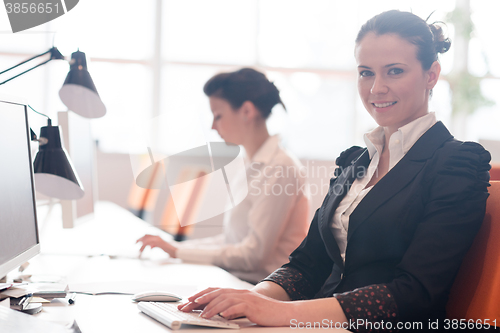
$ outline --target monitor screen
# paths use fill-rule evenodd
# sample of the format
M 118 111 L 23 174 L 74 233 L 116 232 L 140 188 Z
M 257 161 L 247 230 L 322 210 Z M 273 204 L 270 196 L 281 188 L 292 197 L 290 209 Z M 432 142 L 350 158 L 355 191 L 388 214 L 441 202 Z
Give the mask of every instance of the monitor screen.
M 0 132 L 0 154 L 2 161 L 0 165 L 0 278 L 4 276 L 10 271 L 21 265 L 40 251 L 36 212 L 36 206 L 30 144 L 30 132 L 27 117 L 27 110 L 25 105 L 7 101 L 4 97 L 0 96 L 0 117 L 2 125 Z

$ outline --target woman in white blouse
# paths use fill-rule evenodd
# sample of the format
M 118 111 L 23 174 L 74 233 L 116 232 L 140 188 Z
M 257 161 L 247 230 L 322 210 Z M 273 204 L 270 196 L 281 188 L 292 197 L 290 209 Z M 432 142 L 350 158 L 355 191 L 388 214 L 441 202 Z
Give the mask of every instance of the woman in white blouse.
M 241 203 L 224 215 L 224 233 L 218 236 L 181 242 L 167 242 L 158 236 L 146 235 L 137 241 L 142 243 L 141 252 L 148 246 L 161 248 L 171 256 L 190 262 L 215 264 L 243 279 L 252 282 L 258 282 L 283 264 L 287 262 L 289 253 L 298 246 L 307 234 L 310 202 L 308 187 L 305 180 L 305 173 L 299 161 L 281 147 L 277 136 L 270 136 L 265 122 L 275 104 L 282 104 L 278 89 L 262 73 L 250 68 L 244 68 L 234 72 L 217 74 L 204 85 L 204 93 L 209 97 L 210 105 L 214 117 L 212 126 L 226 142 L 243 146 L 245 150 L 246 171 L 247 177 L 248 195 Z

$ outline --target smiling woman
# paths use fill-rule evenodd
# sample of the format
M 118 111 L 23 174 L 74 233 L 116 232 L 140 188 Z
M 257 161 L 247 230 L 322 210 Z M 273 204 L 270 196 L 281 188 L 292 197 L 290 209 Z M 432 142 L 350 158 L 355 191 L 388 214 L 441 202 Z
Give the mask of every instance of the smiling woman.
M 404 39 L 392 34 L 379 35 L 370 31 L 356 47 L 356 57 L 359 73 L 358 86 L 359 94 L 366 109 L 378 124 L 388 128 L 388 137 L 400 127 L 428 113 L 428 104 L 429 92 L 437 82 L 440 70 L 439 62 L 435 62 L 429 70 L 424 71 L 420 62 L 415 56 L 417 47 Z M 380 48 L 381 43 L 385 48 Z
M 183 311 L 204 307 L 203 316 L 210 317 L 218 313 L 230 318 L 244 315 L 257 324 L 269 326 L 292 326 L 297 322 L 311 323 L 327 321 L 334 326 L 356 331 L 396 330 L 411 327 L 426 329 L 430 320 L 443 321 L 449 291 L 462 260 L 483 220 L 489 179 L 490 155 L 478 143 L 457 141 L 428 109 L 429 96 L 441 73 L 437 54 L 446 51 L 450 45 L 437 27 L 408 12 L 388 11 L 373 17 L 361 29 L 358 35 L 355 52 L 358 69 L 358 90 L 366 109 L 380 127 L 365 135 L 366 148 L 353 147 L 342 153 L 336 162 L 339 168 L 321 207 L 317 210 L 306 238 L 290 256 L 290 261 L 270 275 L 250 291 L 223 289 L 208 289 L 189 298 L 189 302 L 178 307 Z
M 361 29 L 356 39 L 355 57 L 358 64 L 359 77 L 358 82 L 358 91 L 365 107 L 377 123 L 382 126 L 388 127 L 390 133 L 385 133 L 387 138 L 400 127 L 428 113 L 428 104 L 432 89 L 437 83 L 441 69 L 437 57 L 437 53 L 445 53 L 450 48 L 451 42 L 443 36 L 442 29 L 434 24 L 428 25 L 423 22 L 407 23 L 395 11 L 386 13 L 385 20 L 370 20 Z

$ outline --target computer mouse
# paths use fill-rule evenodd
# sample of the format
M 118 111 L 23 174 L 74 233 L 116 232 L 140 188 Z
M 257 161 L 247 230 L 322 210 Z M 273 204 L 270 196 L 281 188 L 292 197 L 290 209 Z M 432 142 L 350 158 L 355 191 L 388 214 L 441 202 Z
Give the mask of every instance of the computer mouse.
M 144 292 L 138 293 L 132 296 L 132 300 L 136 302 L 144 301 L 161 302 L 174 302 L 182 300 L 183 299 L 179 296 L 168 292 L 160 291 L 147 291 L 149 292 Z

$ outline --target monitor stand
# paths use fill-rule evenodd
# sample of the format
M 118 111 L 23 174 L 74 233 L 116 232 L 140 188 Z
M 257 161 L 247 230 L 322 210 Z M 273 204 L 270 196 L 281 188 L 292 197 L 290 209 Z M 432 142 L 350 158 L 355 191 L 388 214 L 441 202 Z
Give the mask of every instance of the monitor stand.
M 43 304 L 41 303 L 30 303 L 24 308 L 18 308 L 14 307 L 14 309 L 11 305 L 11 309 L 13 309 L 17 311 L 31 315 L 38 313 L 43 310 Z

